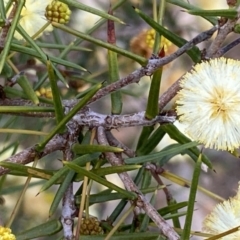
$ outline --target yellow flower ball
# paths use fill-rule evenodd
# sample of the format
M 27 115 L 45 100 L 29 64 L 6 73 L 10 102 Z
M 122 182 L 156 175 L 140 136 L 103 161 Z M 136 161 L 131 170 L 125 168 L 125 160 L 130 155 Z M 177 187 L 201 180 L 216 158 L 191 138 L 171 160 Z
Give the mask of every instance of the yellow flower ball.
M 46 7 L 45 15 L 48 20 L 52 22 L 56 22 L 62 24 L 64 24 L 68 22 L 70 18 L 71 12 L 67 4 L 62 3 L 57 1 L 51 1 L 53 2 Z

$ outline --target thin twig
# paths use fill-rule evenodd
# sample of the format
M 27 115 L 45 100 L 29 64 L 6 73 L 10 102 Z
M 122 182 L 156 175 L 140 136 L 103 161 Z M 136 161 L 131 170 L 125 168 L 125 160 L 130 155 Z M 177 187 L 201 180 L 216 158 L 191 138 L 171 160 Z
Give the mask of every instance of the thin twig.
M 138 196 L 136 203 L 135 203 L 137 207 L 142 208 L 158 227 L 164 235 L 168 237 L 169 240 L 176 240 L 180 239 L 178 235 L 170 225 L 161 217 L 157 211 L 146 199 L 144 195 L 140 192 L 138 188 L 135 184 L 132 179 L 128 174 L 127 172 L 123 172 L 123 173 L 118 174 L 122 181 L 126 189 L 129 191 L 135 192 Z M 121 158 L 116 156 L 116 154 L 108 152 L 109 153 L 105 153 L 106 158 L 112 166 L 119 166 L 123 165 L 123 161 Z M 99 127 L 98 130 L 98 140 L 99 144 L 105 145 L 109 145 L 108 141 L 106 137 L 105 130 L 103 127 Z
M 135 151 L 133 151 L 133 150 L 129 148 L 125 145 L 117 140 L 112 134 L 110 131 L 106 131 L 106 136 L 110 145 L 113 146 L 118 147 L 123 149 L 125 154 L 129 157 L 130 157 L 130 158 L 135 156 Z
M 151 163 L 147 163 L 145 167 L 145 169 L 149 170 L 156 181 L 159 185 L 164 185 L 161 179 L 158 174 L 160 174 L 156 171 L 157 167 L 156 165 Z M 166 186 L 163 188 L 164 194 L 165 192 L 166 199 L 168 203 L 173 199 L 172 195 Z
M 225 40 L 228 34 L 233 31 L 233 29 L 238 19 L 229 19 L 226 24 L 225 24 L 219 28 L 219 31 L 217 36 L 209 47 L 206 52 L 206 58 L 220 57 L 218 50 L 221 48 L 222 44 Z
M 63 227 L 64 237 L 65 240 L 70 240 L 74 239 L 73 226 L 74 228 L 74 214 L 76 210 L 74 202 L 73 187 L 73 183 L 71 182 L 63 196 L 62 203 L 62 207 L 61 222 Z M 64 160 L 68 161 L 72 161 L 74 156 L 72 151 L 71 148 L 73 144 L 77 142 L 79 131 L 75 123 L 75 122 L 72 121 L 67 127 L 68 127 L 68 131 L 67 142 L 64 150 L 63 153 Z
M 159 112 L 161 112 L 164 107 L 175 97 L 178 91 L 180 91 L 181 88 L 179 84 L 181 79 L 182 79 L 182 77 L 180 78 L 169 87 L 167 91 L 162 94 L 159 99 L 158 106 L 159 104 Z
M 12 156 L 5 160 L 4 161 L 20 164 L 22 164 L 24 165 L 34 161 L 35 157 L 38 156 L 41 158 L 49 154 L 58 150 L 62 150 L 64 149 L 67 142 L 65 134 L 63 135 L 57 135 L 51 140 L 49 142 L 45 147 L 43 152 L 41 153 L 36 152 L 35 147 L 36 146 L 33 146 L 22 151 Z M 10 171 L 9 170 L 0 166 L 0 176 L 5 174 Z
M 233 48 L 239 44 L 240 44 L 240 38 L 239 38 L 235 40 L 229 44 L 223 47 L 222 49 L 218 50 L 217 55 L 220 56 L 224 55 L 225 54 Z
M 5 21 L 5 25 L 3 26 L 2 27 L 0 35 L 0 53 L 1 53 L 4 47 L 5 43 L 9 30 L 11 26 L 11 23 L 16 13 L 18 5 L 16 0 L 13 5 L 13 7 L 8 17 Z
M 157 123 L 172 123 L 176 120 L 176 116 L 174 115 L 169 116 L 167 115 L 159 115 L 154 118 L 155 119 L 149 120 L 145 119 L 145 111 L 140 112 L 131 114 L 121 115 L 107 115 L 96 113 L 89 109 L 84 112 L 77 114 L 73 117 L 73 120 L 77 122 L 79 125 L 86 126 L 91 127 L 89 128 L 103 126 L 107 129 L 117 129 L 125 127 L 142 126 L 148 126 L 153 125 Z

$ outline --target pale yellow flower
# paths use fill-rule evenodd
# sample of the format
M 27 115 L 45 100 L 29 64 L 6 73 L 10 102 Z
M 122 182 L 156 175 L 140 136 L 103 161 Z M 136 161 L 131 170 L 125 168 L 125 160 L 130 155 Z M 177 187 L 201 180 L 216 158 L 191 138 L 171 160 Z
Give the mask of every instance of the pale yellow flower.
M 45 16 L 45 12 L 46 6 L 52 2 L 52 0 L 25 0 L 25 5 L 22 10 L 20 18 L 19 23 L 24 30 L 28 33 L 28 35 L 32 36 L 39 30 L 47 23 L 47 20 Z M 19 40 L 23 39 L 23 37 L 16 31 L 14 35 L 14 37 L 18 39 Z M 46 31 L 52 31 L 52 26 L 48 26 L 45 30 Z M 8 0 L 4 0 L 5 4 L 9 1 Z
M 180 121 L 186 126 L 186 132 L 192 139 L 201 143 L 206 147 L 224 150 L 233 151 L 240 146 L 240 70 L 240 61 L 223 58 L 219 58 L 197 64 L 192 70 L 184 76 L 180 83 L 182 90 L 179 90 L 176 110 Z
M 236 196 L 227 200 L 222 203 L 216 205 L 216 206 L 211 213 L 207 216 L 203 222 L 203 230 L 204 232 L 216 235 L 225 232 L 234 228 L 240 226 L 240 188 L 239 186 L 238 191 Z M 240 228 L 239 230 L 235 232 L 218 239 L 227 240 L 239 240 L 240 238 Z
M 0 240 L 16 240 L 16 239 L 15 235 L 11 233 L 11 229 L 9 228 L 7 228 L 0 226 Z

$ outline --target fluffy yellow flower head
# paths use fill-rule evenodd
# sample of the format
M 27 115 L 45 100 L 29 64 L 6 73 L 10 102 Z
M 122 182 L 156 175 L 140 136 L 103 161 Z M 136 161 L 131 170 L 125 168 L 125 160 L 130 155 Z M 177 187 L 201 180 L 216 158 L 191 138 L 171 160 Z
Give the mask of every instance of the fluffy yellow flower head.
M 131 50 L 135 53 L 148 58 L 152 55 L 155 38 L 155 30 L 153 29 L 144 29 L 137 35 L 133 38 L 132 39 L 130 43 Z M 161 50 L 163 46 L 164 48 L 165 55 L 169 55 L 170 54 L 174 51 L 175 47 L 169 40 L 162 36 L 161 37 L 161 41 L 159 44 L 159 49 Z
M 11 229 L 9 228 L 7 228 L 0 226 L 0 240 L 16 240 L 15 234 L 14 236 L 11 232 Z
M 152 48 L 153 48 L 155 39 L 155 35 L 156 33 L 154 29 L 149 29 L 147 32 L 146 38 L 146 42 L 149 47 Z M 167 52 L 169 48 L 170 46 L 171 48 L 172 43 L 167 39 L 165 37 L 161 36 L 161 42 L 159 44 L 159 48 L 160 50 L 163 46 L 165 51 L 166 52 Z
M 216 235 L 225 232 L 234 228 L 240 226 L 240 188 L 239 186 L 238 191 L 236 196 L 227 200 L 222 203 L 216 205 L 216 206 L 211 213 L 207 216 L 203 222 L 203 231 L 212 234 Z M 239 240 L 240 238 L 240 228 L 239 230 L 235 232 L 218 239 L 225 240 Z
M 240 74 L 240 61 L 223 58 L 213 59 L 196 65 L 190 72 L 185 75 L 180 83 L 182 90 L 179 90 L 176 110 L 180 121 L 185 124 L 187 134 L 193 139 L 205 145 L 205 147 L 231 151 L 232 152 L 240 146 Z
M 41 87 L 39 90 L 35 91 L 36 95 L 39 97 L 44 97 L 50 99 L 54 98 L 53 97 L 52 91 L 51 88 L 47 88 Z
M 45 10 L 46 6 L 52 2 L 52 0 L 25 0 L 25 5 L 22 10 L 20 18 L 19 23 L 24 30 L 31 36 L 33 35 L 44 26 L 47 22 L 47 20 L 45 16 Z M 21 41 L 22 37 L 17 31 L 16 31 L 14 35 L 14 37 Z M 48 26 L 48 28 L 44 30 L 46 31 L 52 31 L 52 26 Z M 4 0 L 5 4 L 9 1 L 8 0 Z

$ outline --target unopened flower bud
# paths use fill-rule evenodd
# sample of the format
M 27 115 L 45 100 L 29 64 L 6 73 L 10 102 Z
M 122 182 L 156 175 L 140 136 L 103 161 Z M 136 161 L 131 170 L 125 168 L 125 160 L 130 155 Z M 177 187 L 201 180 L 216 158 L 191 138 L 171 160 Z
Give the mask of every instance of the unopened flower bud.
M 53 2 L 46 7 L 45 15 L 48 20 L 52 22 L 56 22 L 59 23 L 64 24 L 68 22 L 70 18 L 71 12 L 67 4 L 60 2 L 54 0 Z

